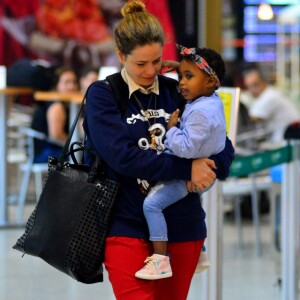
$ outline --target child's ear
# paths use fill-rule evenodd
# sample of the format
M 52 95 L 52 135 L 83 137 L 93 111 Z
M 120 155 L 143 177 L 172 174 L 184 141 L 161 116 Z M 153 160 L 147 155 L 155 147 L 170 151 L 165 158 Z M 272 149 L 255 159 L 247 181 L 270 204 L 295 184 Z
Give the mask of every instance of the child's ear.
M 216 85 L 216 78 L 213 76 L 209 76 L 207 83 L 207 87 L 210 88 L 217 86 Z

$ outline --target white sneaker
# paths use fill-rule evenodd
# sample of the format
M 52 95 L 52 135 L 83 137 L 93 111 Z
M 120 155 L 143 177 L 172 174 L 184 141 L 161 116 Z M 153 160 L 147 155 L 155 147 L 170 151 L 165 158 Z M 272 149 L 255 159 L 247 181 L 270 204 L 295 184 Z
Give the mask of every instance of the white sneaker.
M 208 268 L 210 265 L 208 257 L 206 251 L 202 251 L 200 255 L 200 257 L 196 268 L 195 273 L 199 273 L 203 272 L 208 269 Z
M 172 276 L 172 272 L 170 264 L 169 257 L 167 256 L 157 254 L 153 254 L 151 257 L 147 257 L 145 261 L 146 265 L 140 270 L 135 273 L 135 277 L 142 279 L 149 280 L 154 280 L 171 277 Z

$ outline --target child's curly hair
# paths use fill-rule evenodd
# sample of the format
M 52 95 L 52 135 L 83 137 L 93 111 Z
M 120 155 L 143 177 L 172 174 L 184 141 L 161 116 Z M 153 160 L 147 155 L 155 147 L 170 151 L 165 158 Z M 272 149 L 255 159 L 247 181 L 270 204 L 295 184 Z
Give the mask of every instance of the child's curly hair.
M 215 50 L 208 48 L 195 48 L 196 54 L 200 55 L 201 57 L 205 59 L 209 66 L 213 69 L 221 83 L 222 83 L 223 80 L 225 76 L 226 71 L 225 64 L 220 54 L 215 51 Z

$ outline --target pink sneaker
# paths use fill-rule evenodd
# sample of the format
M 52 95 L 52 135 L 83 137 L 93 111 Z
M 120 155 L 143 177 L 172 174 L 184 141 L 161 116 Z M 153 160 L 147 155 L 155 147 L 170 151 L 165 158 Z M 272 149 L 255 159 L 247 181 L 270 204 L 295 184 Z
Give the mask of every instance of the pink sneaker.
M 169 257 L 167 256 L 157 254 L 153 254 L 151 257 L 147 257 L 145 261 L 146 265 L 140 270 L 135 273 L 135 277 L 142 279 L 150 280 L 154 280 L 171 277 L 172 276 L 172 272 L 170 264 Z

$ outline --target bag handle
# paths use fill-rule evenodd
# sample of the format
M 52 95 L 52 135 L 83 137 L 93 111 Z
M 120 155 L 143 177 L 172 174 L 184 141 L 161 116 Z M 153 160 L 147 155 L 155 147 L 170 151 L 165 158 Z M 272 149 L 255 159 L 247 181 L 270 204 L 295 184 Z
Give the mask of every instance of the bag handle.
M 87 154 L 93 162 L 93 163 L 89 172 L 87 181 L 93 183 L 96 177 L 100 179 L 104 179 L 104 175 L 105 171 L 103 162 L 102 161 L 98 155 L 94 153 L 83 144 L 84 143 L 78 142 L 73 142 L 70 147 L 70 151 L 67 154 L 67 156 L 71 156 L 72 160 L 73 160 L 74 164 L 79 165 L 79 164 L 75 155 L 75 153 L 81 151 L 87 153 Z M 77 148 L 74 147 L 78 146 L 77 147 Z
M 92 161 L 95 161 L 96 155 L 95 153 L 94 153 L 84 145 L 84 143 L 77 141 L 75 142 L 73 142 L 70 147 L 70 151 L 66 154 L 67 157 L 70 156 L 75 164 L 79 164 L 75 155 L 75 153 L 80 152 L 85 152 Z M 77 149 L 76 147 L 77 145 Z
M 94 158 L 90 150 L 81 143 L 79 142 L 74 142 L 71 146 L 71 150 L 69 151 L 71 140 L 75 130 L 76 126 L 81 115 L 83 111 L 87 93 L 89 89 L 90 88 L 88 88 L 84 96 L 79 110 L 75 118 L 69 131 L 68 136 L 65 143 L 63 147 L 63 149 L 58 159 L 56 167 L 57 170 L 61 170 L 63 167 L 67 157 L 68 157 L 70 154 L 75 164 L 78 164 L 74 154 L 77 151 L 83 150 L 87 152 L 88 155 L 92 158 Z M 89 173 L 88 180 L 88 182 L 93 182 L 97 175 L 98 176 L 103 176 L 104 172 L 104 167 L 101 168 L 102 162 L 101 158 L 97 154 L 96 157 L 92 160 L 94 160 L 94 162 Z M 74 149 L 75 144 L 80 146 L 78 149 Z

